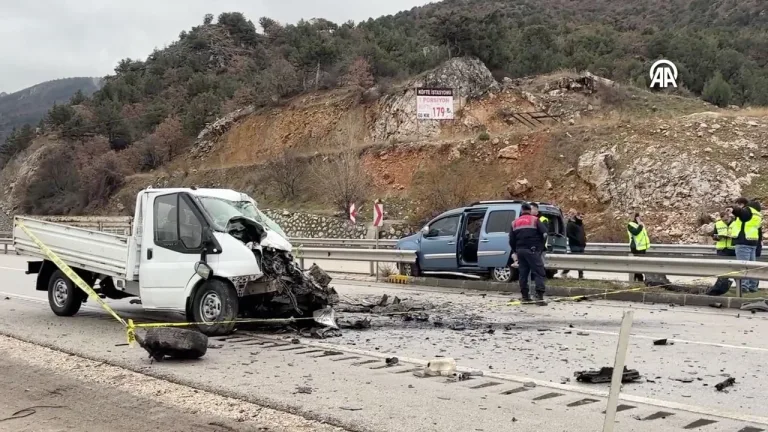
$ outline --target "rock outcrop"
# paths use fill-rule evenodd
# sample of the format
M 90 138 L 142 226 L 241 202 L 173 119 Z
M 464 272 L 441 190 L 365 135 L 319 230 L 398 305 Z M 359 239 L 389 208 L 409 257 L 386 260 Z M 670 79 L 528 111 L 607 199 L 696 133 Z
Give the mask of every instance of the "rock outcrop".
M 420 137 L 434 137 L 440 134 L 440 121 L 418 121 L 416 114 L 416 95 L 415 88 L 420 87 L 454 88 L 454 111 L 465 104 L 465 100 L 479 97 L 490 91 L 498 90 L 499 86 L 489 70 L 481 61 L 475 58 L 463 57 L 461 58 L 452 58 L 436 69 L 424 74 L 402 86 L 396 93 L 380 99 L 379 104 L 379 116 L 375 119 L 371 132 L 372 141 L 381 142 L 392 140 L 405 140 Z

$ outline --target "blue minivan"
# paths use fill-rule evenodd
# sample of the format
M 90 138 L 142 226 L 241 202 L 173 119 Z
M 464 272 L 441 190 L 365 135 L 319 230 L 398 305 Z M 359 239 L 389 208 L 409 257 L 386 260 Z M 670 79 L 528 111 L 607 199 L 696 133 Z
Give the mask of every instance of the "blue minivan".
M 456 275 L 487 276 L 497 282 L 508 282 L 517 279 L 517 270 L 508 265 L 510 253 L 509 238 L 512 223 L 520 213 L 522 204 L 526 201 L 511 200 L 507 201 L 481 201 L 466 207 L 448 211 L 433 219 L 416 234 L 399 240 L 396 249 L 417 251 L 417 261 L 413 264 L 401 264 L 401 274 L 416 276 L 425 275 Z M 564 216 L 557 206 L 547 203 L 538 203 L 540 214 L 546 216 L 549 233 L 547 243 L 548 253 L 567 253 Z M 550 279 L 557 272 L 548 270 L 547 275 Z

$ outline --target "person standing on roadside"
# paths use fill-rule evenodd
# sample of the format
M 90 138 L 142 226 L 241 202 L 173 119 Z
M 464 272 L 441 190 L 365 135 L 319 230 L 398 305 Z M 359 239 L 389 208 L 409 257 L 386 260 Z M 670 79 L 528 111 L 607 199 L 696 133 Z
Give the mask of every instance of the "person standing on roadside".
M 735 218 L 732 224 L 732 232 L 734 239 L 733 243 L 735 249 L 736 259 L 746 261 L 756 261 L 757 249 L 761 241 L 760 237 L 762 221 L 762 215 L 759 210 L 754 207 L 749 205 L 750 201 L 743 197 L 737 199 L 734 207 L 731 211 Z M 757 292 L 758 288 L 758 281 L 750 279 L 741 279 L 742 292 Z M 760 208 L 759 204 L 752 202 L 751 204 L 756 205 Z
M 566 226 L 566 235 L 568 242 L 569 252 L 573 254 L 582 254 L 585 252 L 586 244 L 586 237 L 582 219 L 583 215 L 575 210 L 569 210 L 569 219 Z M 583 270 L 578 270 L 578 279 L 584 279 L 584 274 Z M 561 276 L 566 278 L 570 270 L 563 270 Z
M 646 229 L 640 217 L 640 213 L 635 213 L 634 216 L 627 226 L 627 230 L 629 238 L 631 253 L 636 256 L 641 255 L 645 255 L 646 251 L 650 248 L 650 240 Z M 639 282 L 643 282 L 644 278 L 643 274 L 637 272 L 634 276 L 634 281 Z
M 523 302 L 531 302 L 529 287 L 529 276 L 532 275 L 535 282 L 535 292 L 534 297 L 537 305 L 545 306 L 544 296 L 546 289 L 545 283 L 546 275 L 542 255 L 546 242 L 547 230 L 543 223 L 532 213 L 532 206 L 526 203 L 521 205 L 521 215 L 512 224 L 512 228 L 509 235 L 509 242 L 511 249 L 511 260 L 518 264 L 519 282 Z
M 716 242 L 716 252 L 718 256 L 728 259 L 735 257 L 735 251 L 733 243 L 733 237 L 732 228 L 734 217 L 728 209 L 720 213 L 715 223 L 714 228 L 713 238 Z M 725 294 L 731 289 L 731 282 L 729 278 L 725 277 L 719 277 L 714 285 L 707 293 L 707 295 L 718 296 Z

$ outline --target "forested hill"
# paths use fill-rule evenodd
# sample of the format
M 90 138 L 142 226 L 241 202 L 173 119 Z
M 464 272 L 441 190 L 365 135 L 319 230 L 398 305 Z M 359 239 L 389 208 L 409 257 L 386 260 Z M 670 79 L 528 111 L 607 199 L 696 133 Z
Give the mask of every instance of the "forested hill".
M 67 103 L 74 94 L 80 91 L 85 95 L 89 95 L 99 88 L 100 79 L 85 77 L 79 78 L 67 78 L 44 82 L 28 88 L 9 94 L 0 92 L 0 142 L 4 141 L 14 128 L 19 128 L 26 124 L 36 125 L 45 115 L 54 103 Z

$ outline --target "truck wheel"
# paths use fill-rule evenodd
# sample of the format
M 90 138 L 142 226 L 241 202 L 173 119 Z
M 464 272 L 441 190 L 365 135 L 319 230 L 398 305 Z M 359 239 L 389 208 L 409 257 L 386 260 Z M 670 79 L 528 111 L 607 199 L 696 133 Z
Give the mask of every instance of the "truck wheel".
M 197 325 L 201 332 L 209 336 L 219 336 L 231 334 L 235 327 L 234 321 L 238 315 L 238 298 L 236 290 L 232 285 L 217 279 L 212 279 L 204 282 L 196 292 L 192 306 L 192 312 L 195 322 L 202 323 L 213 323 L 209 325 Z M 224 321 L 219 324 L 212 324 L 218 321 Z
M 50 307 L 55 314 L 59 316 L 73 316 L 78 312 L 82 304 L 83 296 L 79 288 L 67 277 L 58 269 L 52 273 L 49 280 L 48 289 L 48 298 Z

